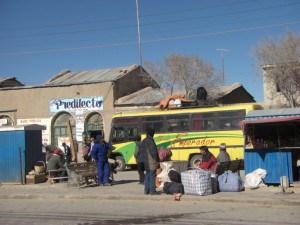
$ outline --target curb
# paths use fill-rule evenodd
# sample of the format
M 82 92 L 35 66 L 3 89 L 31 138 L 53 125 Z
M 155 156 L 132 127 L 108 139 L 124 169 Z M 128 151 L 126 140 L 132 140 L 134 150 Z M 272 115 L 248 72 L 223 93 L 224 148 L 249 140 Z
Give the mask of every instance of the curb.
M 63 199 L 80 200 L 84 200 L 91 199 L 99 201 L 104 200 L 118 200 L 131 201 L 129 200 L 138 201 L 173 201 L 172 196 L 170 195 L 149 196 L 125 195 L 120 196 L 110 195 L 99 195 L 95 196 L 87 195 L 39 195 L 33 194 L 21 195 L 15 194 L 17 195 L 0 195 L 0 199 L 13 200 L 18 200 L 49 199 Z M 226 203 L 230 203 L 251 204 L 255 204 L 267 206 L 300 206 L 300 201 L 291 201 L 283 199 L 249 199 L 245 198 L 235 199 L 225 197 L 211 198 L 208 196 L 198 196 L 184 195 L 181 197 L 181 201 L 196 202 L 205 202 Z

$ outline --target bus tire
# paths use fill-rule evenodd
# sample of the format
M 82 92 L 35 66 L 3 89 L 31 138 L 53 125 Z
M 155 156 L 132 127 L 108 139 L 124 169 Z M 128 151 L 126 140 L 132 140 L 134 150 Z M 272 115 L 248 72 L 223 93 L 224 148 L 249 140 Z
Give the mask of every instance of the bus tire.
M 121 156 L 116 156 L 116 158 L 115 159 L 118 164 L 118 167 L 115 169 L 118 171 L 124 171 L 126 166 L 124 158 Z
M 202 156 L 198 154 L 193 156 L 192 157 L 189 162 L 190 166 L 190 167 L 195 168 L 199 168 L 200 165 L 202 161 Z

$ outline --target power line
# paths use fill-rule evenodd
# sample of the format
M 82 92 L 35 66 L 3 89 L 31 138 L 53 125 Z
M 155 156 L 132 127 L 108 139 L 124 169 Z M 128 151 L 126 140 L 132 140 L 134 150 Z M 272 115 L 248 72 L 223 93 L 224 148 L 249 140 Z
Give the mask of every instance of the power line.
M 171 20 L 159 22 L 151 23 L 146 23 L 141 25 L 142 27 L 155 25 L 171 23 L 175 23 L 179 22 L 195 20 L 204 19 L 215 17 L 225 16 L 238 14 L 245 13 L 254 12 L 263 10 L 276 8 L 294 5 L 300 4 L 300 2 L 296 2 L 294 3 L 286 4 L 269 7 L 259 8 L 246 10 L 238 11 L 231 12 L 213 15 L 197 17 L 190 18 L 184 19 Z M 134 28 L 137 26 L 135 25 L 130 25 L 126 26 L 122 26 L 103 28 L 94 29 L 82 30 L 74 31 L 62 32 L 52 33 L 54 32 L 49 33 L 35 34 L 26 35 L 6 36 L 0 36 L 0 38 L 10 38 L 29 37 L 50 36 L 57 35 L 70 34 L 88 32 L 101 31 L 108 30 L 125 29 L 130 28 Z
M 226 6 L 231 6 L 239 4 L 251 2 L 257 1 L 259 0 L 245 0 L 247 1 L 236 2 L 223 4 L 217 5 L 208 6 L 199 8 L 195 8 L 186 10 L 178 10 L 169 12 L 165 12 L 152 14 L 145 15 L 142 17 L 154 16 L 170 14 L 176 14 L 184 12 L 198 11 L 200 10 L 212 8 L 218 8 Z
M 261 8 L 253 9 L 238 11 L 231 12 L 219 14 L 206 16 L 197 17 L 185 19 L 172 20 L 168 21 L 152 23 L 147 24 L 143 24 L 143 26 L 155 25 L 160 24 L 179 22 L 186 21 L 196 20 L 210 18 L 214 17 L 225 16 L 239 14 L 251 12 L 254 12 L 269 9 L 277 8 L 287 6 L 300 4 L 300 2 L 296 2 L 296 3 L 280 5 L 275 6 L 271 7 L 267 7 Z
M 243 28 L 231 30 L 226 31 L 214 32 L 202 34 L 190 35 L 175 37 L 163 38 L 154 40 L 144 41 L 143 42 L 143 43 L 147 43 L 164 41 L 182 39 L 198 37 L 211 36 L 212 36 L 238 32 L 254 30 L 269 28 L 277 27 L 282 26 L 290 25 L 300 23 L 300 21 L 292 21 L 294 22 L 289 22 L 285 23 L 277 24 L 262 26 L 250 28 Z
M 141 43 L 151 43 L 165 41 L 184 39 L 192 38 L 197 37 L 211 36 L 220 35 L 231 33 L 241 32 L 254 30 L 270 28 L 289 25 L 296 24 L 300 23 L 300 21 L 294 21 L 292 22 L 283 23 L 270 25 L 256 27 L 244 28 L 237 29 L 224 31 L 215 32 L 200 34 L 190 35 L 184 36 L 170 37 L 158 39 L 141 41 L 143 42 Z M 0 56 L 19 55 L 29 54 L 48 53 L 53 52 L 72 51 L 77 50 L 92 49 L 108 47 L 123 46 L 128 45 L 137 44 L 137 42 L 124 42 L 122 43 L 118 43 L 107 45 L 103 45 L 87 46 L 75 48 L 58 49 L 46 50 L 34 51 L 24 52 L 4 53 L 0 53 Z
M 24 27 L 7 29 L 1 30 L 3 31 L 22 30 L 27 30 L 41 28 L 60 27 L 66 26 L 81 25 L 95 23 L 106 22 L 117 21 L 121 21 L 129 19 L 136 19 L 136 17 L 123 17 L 119 18 L 110 19 L 96 20 L 88 21 L 73 23 L 59 24 L 47 25 L 28 27 Z M 140 17 L 150 17 L 162 15 L 171 14 L 175 14 L 185 12 L 197 11 L 205 9 L 213 8 L 217 8 L 226 6 L 230 6 L 240 4 L 256 1 L 259 1 L 257 0 L 245 0 L 247 1 L 242 1 L 238 2 L 214 5 L 205 7 L 182 10 L 178 10 L 169 12 L 167 11 L 159 13 L 149 14 L 143 15 Z
M 182 31 L 193 30 L 201 28 L 201 29 L 209 27 L 214 27 L 228 25 L 236 24 L 241 23 L 257 21 L 271 19 L 280 18 L 293 15 L 300 15 L 297 13 L 293 13 L 295 14 L 287 14 L 275 16 L 268 17 L 264 17 L 248 20 L 240 20 L 232 22 L 223 23 L 215 24 L 210 24 L 202 26 L 195 26 L 188 28 L 181 29 L 181 28 L 165 30 L 156 32 L 144 32 L 143 35 L 147 35 L 158 34 L 167 33 L 177 31 Z M 98 38 L 88 39 L 84 39 L 73 41 L 68 40 L 67 42 L 50 42 L 46 43 L 47 44 L 55 44 L 74 43 L 83 42 L 97 40 L 97 41 L 101 40 L 105 40 L 109 39 L 110 40 L 113 38 L 136 37 L 136 34 L 127 34 L 125 35 L 120 35 L 108 36 L 104 37 L 102 36 Z M 5 48 L 22 47 L 26 46 L 21 45 L 16 45 L 12 46 L 5 46 Z M 46 44 L 44 43 L 40 44 L 25 45 L 27 46 L 25 47 L 35 46 L 39 46 L 44 45 Z

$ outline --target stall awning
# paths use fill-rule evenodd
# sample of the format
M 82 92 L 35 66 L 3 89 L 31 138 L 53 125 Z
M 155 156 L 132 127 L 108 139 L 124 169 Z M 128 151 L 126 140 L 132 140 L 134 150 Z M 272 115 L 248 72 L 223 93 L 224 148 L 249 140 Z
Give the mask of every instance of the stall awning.
M 241 121 L 240 125 L 244 133 L 247 128 L 248 125 L 253 124 L 254 124 L 277 123 L 295 121 L 300 123 L 300 108 L 294 108 L 290 109 L 275 109 L 261 110 L 257 110 L 251 111 L 246 115 L 245 120 Z

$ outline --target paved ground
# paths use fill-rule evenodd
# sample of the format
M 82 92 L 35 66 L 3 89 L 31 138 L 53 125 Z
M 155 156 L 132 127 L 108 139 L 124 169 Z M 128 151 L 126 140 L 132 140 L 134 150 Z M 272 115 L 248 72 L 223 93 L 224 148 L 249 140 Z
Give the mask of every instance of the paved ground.
M 139 200 L 168 201 L 173 201 L 172 196 L 163 194 L 158 196 L 145 196 L 143 193 L 143 186 L 138 184 L 137 180 L 138 176 L 136 171 L 127 171 L 116 173 L 115 178 L 117 184 L 110 187 L 94 187 L 80 188 L 72 187 L 68 188 L 66 183 L 59 183 L 52 185 L 46 183 L 27 185 L 0 185 L 0 199 L 67 199 L 74 200 L 78 199 L 109 200 L 134 200 L 141 201 Z M 291 206 L 300 207 L 300 188 L 290 188 L 286 190 L 287 194 L 283 194 L 280 187 L 265 187 L 254 190 L 246 189 L 245 191 L 236 193 L 234 192 L 222 192 L 207 196 L 201 196 L 183 195 L 181 202 L 207 202 L 230 203 L 241 203 L 278 206 Z
M 112 225 L 159 224 L 171 224 L 186 225 L 190 224 L 205 225 L 218 225 L 222 224 L 229 225 L 266 225 L 270 224 L 283 225 L 298 225 L 300 220 L 299 207 L 281 206 L 268 206 L 252 204 L 233 203 L 223 203 L 196 201 L 184 201 L 176 202 L 169 199 L 165 201 L 151 201 L 129 200 L 124 201 L 114 200 L 80 199 L 46 199 L 30 199 L 26 200 L 14 199 L 1 199 L 0 204 L 0 224 L 7 225 L 64 225 Z

